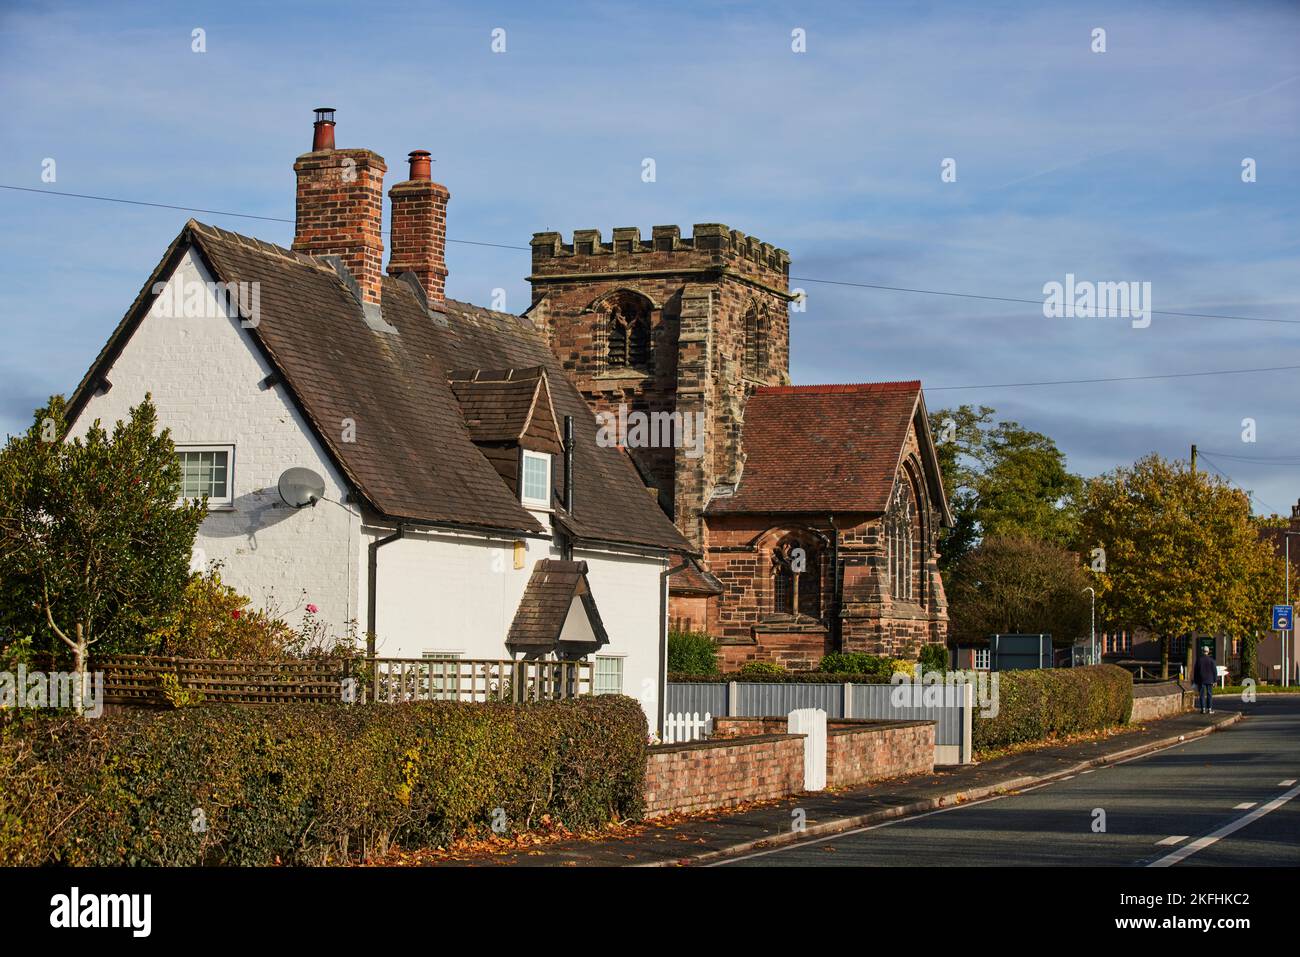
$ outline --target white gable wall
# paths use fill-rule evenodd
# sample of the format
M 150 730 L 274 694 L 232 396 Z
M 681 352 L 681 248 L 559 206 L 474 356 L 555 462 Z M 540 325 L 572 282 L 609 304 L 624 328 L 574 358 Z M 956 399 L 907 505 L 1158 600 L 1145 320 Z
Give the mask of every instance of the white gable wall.
M 281 385 L 262 390 L 259 385 L 272 371 L 238 318 L 216 318 L 217 300 L 205 286 L 204 317 L 176 318 L 159 304 L 171 300 L 169 288 L 144 319 L 106 375 L 113 387 L 105 394 L 92 396 L 71 431 L 82 436 L 96 417 L 108 428 L 151 391 L 161 427 L 170 428 L 175 444 L 233 445 L 233 506 L 210 511 L 196 539 L 196 557 L 224 561 L 223 579 L 260 605 L 277 610 L 292 624 L 297 624 L 307 603 L 317 605 L 319 618 L 340 633 L 356 615 L 358 570 L 355 545 L 361 534 L 355 506 L 342 505 L 346 491 L 342 480 Z M 292 465 L 310 468 L 326 479 L 325 501 L 297 511 L 282 505 L 275 486 L 281 473 Z M 169 286 L 213 281 L 191 249 L 167 281 Z

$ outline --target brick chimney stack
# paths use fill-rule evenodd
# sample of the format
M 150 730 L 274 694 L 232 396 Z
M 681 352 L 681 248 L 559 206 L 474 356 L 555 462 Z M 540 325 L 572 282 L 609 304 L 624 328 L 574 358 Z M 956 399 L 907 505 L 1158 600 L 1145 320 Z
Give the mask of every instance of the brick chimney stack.
M 418 277 L 431 306 L 437 308 L 445 301 L 445 285 L 447 270 L 445 263 L 446 211 L 450 195 L 446 187 L 431 180 L 430 155 L 428 151 L 419 150 L 409 153 L 410 171 L 409 179 L 393 186 L 388 192 L 392 204 L 390 237 L 391 255 L 387 271 L 392 276 L 411 271 Z
M 312 151 L 298 157 L 293 166 L 297 175 L 295 251 L 321 256 L 332 255 L 340 257 L 357 283 L 363 303 L 380 304 L 383 269 L 382 215 L 383 211 L 383 180 L 387 167 L 382 157 L 367 149 L 336 149 L 334 145 L 334 109 L 320 107 L 316 112 Z

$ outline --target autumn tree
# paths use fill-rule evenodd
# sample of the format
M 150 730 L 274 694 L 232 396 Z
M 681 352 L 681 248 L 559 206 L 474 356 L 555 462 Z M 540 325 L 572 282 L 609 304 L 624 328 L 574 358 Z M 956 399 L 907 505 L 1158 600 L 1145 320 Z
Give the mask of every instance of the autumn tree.
M 1077 533 L 1076 497 L 1082 486 L 1081 480 L 1067 470 L 1065 457 L 1050 437 L 1026 429 L 1013 421 L 994 422 L 993 408 L 965 406 L 937 411 L 930 416 L 943 481 L 954 515 L 955 525 L 945 536 L 940 553 L 940 568 L 951 569 L 985 536 L 1024 536 L 1065 548 L 1074 546 Z
M 953 567 L 948 594 L 952 633 L 959 638 L 981 638 L 994 634 L 1050 634 L 1060 643 L 1088 634 L 1090 602 L 1084 591 L 1092 582 L 1075 552 L 1023 535 L 988 535 Z
M 1 639 L 34 637 L 50 651 L 64 645 L 72 654 L 75 670 L 84 676 L 77 690 L 82 691 L 90 647 L 105 652 L 135 650 L 179 602 L 187 585 L 193 540 L 207 510 L 204 502 L 178 503 L 182 474 L 168 430 L 157 432 L 156 412 L 149 395 L 109 432 L 96 420 L 82 438 L 66 439 L 65 402 L 58 395 L 37 412 L 28 432 L 11 438 L 0 452 L 0 599 L 4 603 Z
M 1265 619 L 1270 593 L 1281 579 L 1281 563 L 1257 533 L 1247 496 L 1216 478 L 1154 454 L 1089 481 L 1081 498 L 1081 529 L 1095 569 L 1099 614 L 1111 628 L 1145 627 L 1160 640 L 1162 676 L 1168 677 L 1170 640 L 1175 636 L 1203 633 L 1251 636 Z

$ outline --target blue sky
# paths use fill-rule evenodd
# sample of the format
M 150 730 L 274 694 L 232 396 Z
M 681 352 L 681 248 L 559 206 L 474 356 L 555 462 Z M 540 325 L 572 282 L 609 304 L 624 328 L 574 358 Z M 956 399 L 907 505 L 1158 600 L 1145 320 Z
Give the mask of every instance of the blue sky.
M 1048 387 L 948 390 L 943 387 L 1300 365 L 1297 281 L 1300 232 L 1300 6 L 1264 3 L 612 4 L 166 4 L 26 4 L 9 1 L 0 12 L 0 183 L 291 219 L 294 157 L 309 148 L 313 106 L 337 107 L 339 147 L 370 147 L 385 156 L 395 183 L 411 148 L 432 150 L 435 177 L 450 188 L 449 238 L 526 246 L 533 231 L 616 226 L 724 222 L 792 252 L 792 276 L 1038 300 L 1050 280 L 1150 281 L 1156 310 L 1290 320 L 1282 323 L 1158 316 L 1143 330 L 1122 319 L 1044 319 L 1040 306 L 795 282 L 809 291 L 807 312 L 792 317 L 792 378 L 798 383 L 922 378 L 930 407 L 979 402 L 1056 439 L 1077 471 L 1091 476 L 1152 451 L 1184 458 L 1191 442 L 1257 499 L 1257 511 L 1287 510 L 1300 496 L 1300 465 L 1224 458 L 1300 460 L 1297 371 Z M 0 433 L 22 429 L 39 401 L 73 388 L 189 213 L 0 190 Z M 500 286 L 513 312 L 527 305 L 528 252 L 451 243 L 449 295 L 485 305 Z M 196 218 L 288 246 L 291 224 L 195 213 Z M 1257 161 L 1257 182 L 1241 182 L 1244 157 Z M 57 183 L 41 182 L 43 159 L 56 160 Z M 1106 53 L 1091 52 L 1093 29 L 1106 30 Z M 205 30 L 207 53 L 191 52 L 193 29 Z M 806 30 L 807 52 L 791 51 L 793 29 Z M 491 52 L 493 29 L 505 29 L 506 53 Z M 956 182 L 941 182 L 943 159 L 956 160 Z M 1257 441 L 1242 442 L 1242 419 L 1255 419 Z M 645 157 L 656 160 L 656 182 L 641 181 Z

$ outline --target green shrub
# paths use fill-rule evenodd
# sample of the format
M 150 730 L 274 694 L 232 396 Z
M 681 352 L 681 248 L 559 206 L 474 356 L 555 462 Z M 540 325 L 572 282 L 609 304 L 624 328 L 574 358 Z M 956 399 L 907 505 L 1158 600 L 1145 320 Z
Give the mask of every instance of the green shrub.
M 738 671 L 709 675 L 697 675 L 669 672 L 668 677 L 669 682 L 686 683 L 726 683 L 732 681 L 786 683 L 863 683 L 868 684 L 889 683 L 889 677 L 880 673 L 866 674 L 812 671 L 758 671 L 751 669 L 747 671 Z
M 998 673 L 998 707 L 996 717 L 985 718 L 976 707 L 973 728 L 973 746 L 978 751 L 1057 736 L 1097 730 L 1127 722 L 1132 708 L 1132 675 L 1126 670 L 1110 664 L 1080 668 L 1008 671 Z
M 507 832 L 535 827 L 542 815 L 575 830 L 641 815 L 646 735 L 645 714 L 633 699 L 614 695 L 525 705 L 434 702 L 388 705 L 280 705 L 250 708 L 208 705 L 163 712 L 129 711 L 96 719 L 29 717 L 0 726 L 0 865 L 245 865 L 341 863 L 383 853 L 393 841 L 405 847 L 438 846 L 457 836 L 486 832 L 503 811 Z
M 896 672 L 912 673 L 914 662 L 903 659 L 892 659 L 886 656 L 877 656 L 859 652 L 847 652 L 843 653 L 831 653 L 823 657 L 819 665 L 820 672 L 836 676 L 835 680 L 851 681 L 850 676 L 870 676 L 871 680 L 888 682 L 892 674 Z
M 950 670 L 950 656 L 947 646 L 943 644 L 927 644 L 921 648 L 918 660 L 922 667 L 923 672 L 938 672 L 942 673 Z
M 145 637 L 144 643 L 150 654 L 202 659 L 267 660 L 318 657 L 357 660 L 361 653 L 354 629 L 350 626 L 344 634 L 335 634 L 319 618 L 314 605 L 305 602 L 299 626 L 292 626 L 284 620 L 288 613 L 279 608 L 254 608 L 251 599 L 225 584 L 221 576 L 222 563 L 213 563 L 207 570 L 191 575 L 181 599 L 162 625 Z
M 847 674 L 857 674 L 874 675 L 887 679 L 892 672 L 889 658 L 858 652 L 836 652 L 825 655 L 819 664 L 818 671 L 838 675 Z
M 667 656 L 669 672 L 697 675 L 709 675 L 718 673 L 715 643 L 706 633 L 671 631 L 668 636 Z
M 736 673 L 743 678 L 756 677 L 784 677 L 788 675 L 787 669 L 776 663 L 770 662 L 755 661 L 744 663 Z

